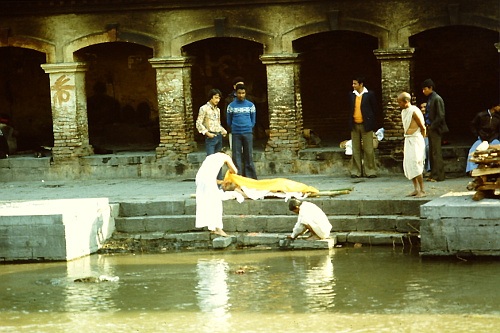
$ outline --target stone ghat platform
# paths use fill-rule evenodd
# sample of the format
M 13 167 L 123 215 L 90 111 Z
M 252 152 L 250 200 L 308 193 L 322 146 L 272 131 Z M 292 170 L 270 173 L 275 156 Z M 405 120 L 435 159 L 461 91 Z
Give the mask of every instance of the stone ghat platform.
M 425 256 L 441 256 L 446 255 L 469 256 L 500 256 L 500 199 L 484 199 L 480 201 L 472 201 L 472 192 L 468 193 L 449 193 L 442 196 L 421 206 L 420 222 L 421 254 Z
M 35 260 L 47 258 L 54 260 L 66 260 L 98 251 L 109 252 L 122 250 L 139 251 L 161 251 L 196 248 L 205 249 L 236 247 L 280 248 L 280 243 L 291 231 L 298 217 L 287 209 L 287 204 L 283 199 L 247 200 L 240 204 L 233 200 L 224 202 L 224 228 L 232 237 L 218 245 L 214 241 L 215 237 L 206 230 L 194 228 L 195 200 L 191 196 L 195 191 L 194 180 L 181 177 L 176 179 L 125 179 L 3 182 L 0 187 L 0 260 Z M 354 179 L 344 176 L 312 175 L 296 175 L 288 178 L 325 190 L 353 187 L 351 194 L 329 197 L 309 198 L 324 210 L 333 226 L 330 245 L 395 246 L 418 248 L 421 236 L 423 255 L 454 255 L 467 252 L 473 255 L 496 255 L 499 246 L 495 239 L 500 200 L 488 199 L 477 202 L 472 201 L 473 192 L 464 192 L 470 177 L 447 178 L 444 182 L 425 182 L 427 198 L 406 197 L 413 189 L 412 183 L 401 174 L 391 174 L 372 179 Z M 50 247 L 58 245 L 61 251 L 57 257 L 50 254 Z M 77 226 L 82 229 L 73 229 L 73 236 L 67 232 L 69 226 Z M 463 242 L 480 242 L 481 247 L 471 246 Z M 77 249 L 67 249 L 67 244 L 81 246 Z M 56 234 L 62 237 L 57 241 L 50 237 Z
M 5 261 L 31 260 L 54 261 L 66 261 L 88 255 L 97 251 L 112 234 L 114 230 L 114 211 L 116 211 L 116 205 L 110 205 L 107 198 L 90 198 L 88 199 L 64 199 L 1 203 L 0 208 L 0 260 Z
M 181 250 L 234 249 L 250 248 L 274 250 L 330 250 L 335 247 L 350 246 L 386 246 L 399 247 L 403 249 L 414 250 L 419 250 L 419 242 L 417 234 L 399 234 L 391 232 L 332 232 L 329 239 L 312 241 L 306 240 L 305 236 L 292 241 L 286 238 L 291 233 L 233 233 L 228 237 L 219 237 L 207 232 L 187 232 L 183 233 L 164 233 L 130 234 L 117 233 L 100 249 L 98 253 L 158 253 Z

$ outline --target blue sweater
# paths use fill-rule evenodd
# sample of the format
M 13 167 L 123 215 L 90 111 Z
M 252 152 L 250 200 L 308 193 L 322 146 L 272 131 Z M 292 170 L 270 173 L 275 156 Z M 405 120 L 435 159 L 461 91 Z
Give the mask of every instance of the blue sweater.
M 247 100 L 241 101 L 237 99 L 230 103 L 227 109 L 227 124 L 231 127 L 232 133 L 239 134 L 252 133 L 254 126 L 256 122 L 256 111 L 255 107 L 253 103 Z

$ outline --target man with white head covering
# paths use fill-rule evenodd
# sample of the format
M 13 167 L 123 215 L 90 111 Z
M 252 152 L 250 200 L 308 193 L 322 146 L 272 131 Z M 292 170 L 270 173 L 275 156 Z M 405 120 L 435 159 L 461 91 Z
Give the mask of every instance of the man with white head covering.
M 230 156 L 221 152 L 207 156 L 198 171 L 196 177 L 196 228 L 207 227 L 214 234 L 226 237 L 228 236 L 223 230 L 222 213 L 223 215 L 223 191 L 219 189 L 218 184 L 223 182 L 216 179 L 223 165 L 227 165 L 231 173 L 237 173 L 237 169 Z

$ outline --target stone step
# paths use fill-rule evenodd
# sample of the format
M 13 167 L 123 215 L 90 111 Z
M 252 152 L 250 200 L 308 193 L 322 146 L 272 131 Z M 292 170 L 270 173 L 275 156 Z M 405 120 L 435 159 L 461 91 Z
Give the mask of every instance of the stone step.
M 190 207 L 189 202 L 190 200 L 186 200 L 182 200 L 154 201 L 146 200 L 142 201 L 122 202 L 120 204 L 120 208 L 119 215 L 123 217 L 143 216 L 168 215 L 173 215 L 194 214 L 194 211 L 186 211 L 186 207 Z
M 279 244 L 280 249 L 285 250 L 304 250 L 321 249 L 325 250 L 326 249 L 332 249 L 336 244 L 336 237 L 333 237 L 329 239 L 320 240 L 316 240 L 312 241 L 300 239 L 293 240 L 287 239 L 280 239 Z
M 289 233 L 233 233 L 225 242 L 241 247 L 264 247 L 288 249 L 329 249 L 336 245 L 341 246 L 340 244 L 355 244 L 358 246 L 416 246 L 419 242 L 418 236 L 405 233 L 405 234 L 393 232 L 332 232 L 329 241 L 308 241 L 299 239 L 291 242 L 285 238 Z M 220 241 L 214 244 L 214 240 L 221 238 L 206 231 L 199 231 L 197 232 L 175 233 L 163 233 L 159 232 L 147 233 L 139 233 L 131 234 L 115 233 L 113 240 L 117 246 L 132 248 L 131 243 L 142 243 L 139 245 L 148 248 L 148 242 L 154 242 L 153 246 L 150 245 L 149 248 L 155 247 L 160 251 L 163 249 L 184 248 L 188 247 L 193 248 L 205 249 L 212 248 L 221 248 Z M 225 248 L 229 244 L 224 244 Z
M 368 216 L 350 215 L 336 215 L 334 216 L 328 216 L 332 226 L 332 231 L 338 232 L 343 231 L 379 231 L 403 233 L 412 233 L 419 232 L 420 224 L 420 218 L 416 216 L 390 215 L 372 215 Z M 200 229 L 195 228 L 195 215 L 164 215 L 160 216 L 118 217 L 115 220 L 116 231 L 123 233 L 145 233 L 162 232 L 166 233 L 195 231 Z M 248 232 L 271 233 L 290 233 L 297 220 L 297 215 L 225 215 L 223 218 L 224 230 L 228 232 Z
M 316 204 L 328 215 L 399 215 L 420 216 L 420 206 L 428 201 L 402 199 L 400 200 L 375 200 L 349 199 L 346 195 L 342 198 L 311 198 L 306 199 Z M 194 215 L 196 207 L 195 199 L 184 199 L 186 200 L 168 201 L 142 201 L 124 202 L 120 203 L 120 210 L 119 215 L 123 217 L 169 215 Z M 288 209 L 288 204 L 282 199 L 266 199 L 264 200 L 249 200 L 239 203 L 235 200 L 224 201 L 224 213 L 228 215 L 294 215 Z

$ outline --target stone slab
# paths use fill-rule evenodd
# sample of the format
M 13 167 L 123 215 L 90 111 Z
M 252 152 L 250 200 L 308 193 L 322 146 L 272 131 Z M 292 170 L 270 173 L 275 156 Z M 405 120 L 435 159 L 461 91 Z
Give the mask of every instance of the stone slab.
M 231 236 L 233 237 L 219 237 L 215 238 L 212 240 L 212 244 L 214 249 L 221 249 L 226 248 L 232 244 L 236 238 L 237 237 Z
M 238 241 L 244 246 L 252 246 L 263 245 L 276 246 L 279 244 L 279 240 L 285 236 L 283 234 L 275 233 L 247 233 L 238 237 Z
M 136 233 L 153 232 L 162 232 L 166 233 L 171 232 L 184 232 L 193 231 L 195 228 L 195 216 L 189 215 L 177 215 L 165 216 L 158 215 L 160 216 L 149 216 L 127 217 L 120 217 L 116 218 L 116 230 L 120 232 Z
M 138 200 L 130 202 L 120 202 L 120 216 L 125 217 L 143 216 L 166 215 L 178 215 L 185 214 L 185 204 L 184 200 L 170 200 L 166 201 L 152 200 Z
M 481 253 L 485 255 L 489 253 L 493 254 L 500 252 L 500 221 L 496 219 L 481 220 L 466 218 L 448 218 L 444 219 L 432 219 L 424 220 L 421 225 L 421 255 L 454 255 L 460 253 Z
M 301 250 L 331 249 L 335 247 L 336 242 L 335 238 L 329 238 L 331 239 L 317 240 L 312 241 L 299 239 L 294 240 L 286 239 L 281 239 L 279 242 L 280 249 Z
M 186 242 L 190 242 L 209 241 L 211 237 L 211 236 L 210 232 L 206 231 L 208 232 L 195 232 L 179 233 L 165 234 L 162 239 L 181 241 Z
M 406 234 L 386 232 L 351 232 L 347 234 L 346 241 L 349 243 L 358 243 L 372 245 L 403 245 L 404 241 L 403 239 L 406 235 Z
M 324 211 L 326 215 L 388 215 L 399 215 L 418 216 L 420 213 L 420 205 L 429 200 L 416 200 L 408 199 L 392 200 L 374 199 L 368 200 L 350 197 L 348 195 L 337 197 L 312 197 L 305 199 L 314 203 Z M 240 204 L 235 200 L 230 200 L 224 201 L 224 213 L 228 215 L 284 215 L 295 216 L 295 213 L 289 211 L 287 202 L 283 199 L 273 198 L 274 199 L 256 200 L 246 200 Z M 194 202 L 196 200 L 190 199 Z

